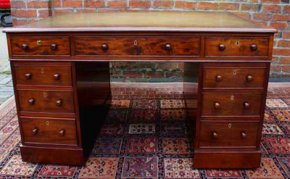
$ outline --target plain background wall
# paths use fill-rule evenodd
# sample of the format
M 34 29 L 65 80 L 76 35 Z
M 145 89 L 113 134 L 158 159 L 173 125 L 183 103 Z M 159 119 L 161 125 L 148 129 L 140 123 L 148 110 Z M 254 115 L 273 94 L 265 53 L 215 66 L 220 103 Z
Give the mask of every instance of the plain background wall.
M 6 34 L 2 32 L 3 28 L 1 26 L 0 29 L 0 73 L 1 71 L 5 71 L 9 68 L 7 67 L 9 62 L 8 59 L 8 52 L 6 40 Z

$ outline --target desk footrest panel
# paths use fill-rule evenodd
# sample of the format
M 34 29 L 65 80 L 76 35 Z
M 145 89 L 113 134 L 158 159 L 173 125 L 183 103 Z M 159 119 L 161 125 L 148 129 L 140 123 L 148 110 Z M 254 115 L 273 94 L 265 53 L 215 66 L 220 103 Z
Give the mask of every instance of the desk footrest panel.
M 202 168 L 206 169 L 207 168 L 214 169 L 214 168 L 218 169 L 222 168 L 224 169 L 229 168 L 227 169 L 233 168 L 233 169 L 237 168 L 242 169 L 256 168 L 260 167 L 261 156 L 261 152 L 259 151 L 235 151 L 237 152 L 231 151 L 227 152 L 223 151 L 222 152 L 214 151 L 210 150 L 212 151 L 204 152 L 195 152 L 194 157 L 193 167 L 196 168 Z
M 74 165 L 84 165 L 86 160 L 83 149 L 81 148 L 59 148 L 31 146 L 22 145 L 20 148 L 23 161 L 35 163 L 52 164 Z

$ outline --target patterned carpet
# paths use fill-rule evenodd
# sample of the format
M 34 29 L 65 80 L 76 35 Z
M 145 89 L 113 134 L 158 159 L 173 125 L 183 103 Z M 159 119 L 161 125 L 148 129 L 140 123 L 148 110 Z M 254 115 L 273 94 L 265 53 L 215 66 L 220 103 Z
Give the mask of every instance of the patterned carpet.
M 33 164 L 22 162 L 19 150 L 20 137 L 19 133 L 14 101 L 15 100 L 11 99 L 1 106 L 0 117 L 0 178 L 97 178 L 101 179 L 122 178 L 252 178 L 260 179 L 271 178 L 279 179 L 282 178 L 290 178 L 290 87 L 273 87 L 269 89 L 264 125 L 262 142 L 261 146 L 263 153 L 262 163 L 260 168 L 253 170 L 200 170 L 192 169 L 192 142 L 189 137 L 189 132 L 185 124 L 184 100 L 182 98 L 182 89 L 180 86 L 149 89 L 140 88 L 116 87 L 112 86 L 113 98 L 112 106 L 105 124 L 102 128 L 93 150 L 89 159 L 84 167 Z

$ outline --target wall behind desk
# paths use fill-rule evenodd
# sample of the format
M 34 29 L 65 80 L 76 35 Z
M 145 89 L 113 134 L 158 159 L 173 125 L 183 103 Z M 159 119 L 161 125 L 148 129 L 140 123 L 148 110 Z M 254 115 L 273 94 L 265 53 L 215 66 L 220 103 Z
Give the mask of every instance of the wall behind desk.
M 14 25 L 19 25 L 28 23 L 42 19 L 51 16 L 60 15 L 66 13 L 106 12 L 107 11 L 166 11 L 170 10 L 177 11 L 227 11 L 232 12 L 244 18 L 253 20 L 257 23 L 273 27 L 279 30 L 275 37 L 273 62 L 271 66 L 271 81 L 290 81 L 290 9 L 289 0 L 11 0 L 12 12 Z M 182 64 L 153 64 L 133 63 L 112 63 L 112 69 L 113 79 L 120 81 L 156 81 L 175 81 L 181 80 L 182 68 Z
M 0 27 L 0 76 L 1 74 L 2 73 L 8 71 L 6 70 L 11 70 L 8 67 L 9 63 L 8 58 L 8 50 L 7 43 L 6 34 L 2 32 L 3 28 L 4 27 Z

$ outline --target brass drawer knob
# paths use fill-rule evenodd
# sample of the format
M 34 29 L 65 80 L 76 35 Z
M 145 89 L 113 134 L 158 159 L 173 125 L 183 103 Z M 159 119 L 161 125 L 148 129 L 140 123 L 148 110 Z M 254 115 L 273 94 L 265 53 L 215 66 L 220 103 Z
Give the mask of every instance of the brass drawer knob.
M 28 102 L 30 105 L 34 105 L 35 103 L 35 99 L 34 98 L 30 98 L 28 101 Z
M 54 79 L 56 80 L 60 80 L 61 75 L 57 73 L 53 75 Z
M 249 75 L 246 76 L 246 81 L 249 82 L 253 81 L 253 76 L 249 74 Z
M 221 105 L 219 102 L 214 102 L 214 108 L 216 109 L 220 109 Z
M 222 76 L 220 75 L 216 75 L 216 79 L 215 77 L 216 82 L 219 82 L 223 80 Z
M 244 131 L 241 132 L 241 137 L 244 138 L 248 137 L 247 136 L 246 132 Z
M 51 50 L 56 50 L 57 48 L 57 44 L 51 44 L 50 48 L 51 46 Z
M 218 48 L 219 48 L 220 51 L 224 51 L 226 48 L 224 44 L 219 44 Z
M 63 102 L 61 99 L 58 99 L 56 102 L 57 107 L 58 106 L 62 106 Z
M 38 129 L 36 128 L 35 127 L 32 131 L 32 135 L 34 135 L 38 134 Z
M 244 109 L 249 109 L 250 107 L 250 106 L 249 102 L 245 102 L 243 103 Z
M 164 46 L 165 50 L 170 51 L 172 50 L 172 45 L 170 43 L 166 43 Z
M 26 73 L 25 75 L 25 79 L 29 80 L 30 79 L 32 78 L 32 74 L 30 73 Z
M 63 129 L 62 128 L 59 132 L 60 137 L 61 136 L 64 136 L 65 134 L 65 130 Z
M 219 138 L 218 137 L 218 133 L 215 131 L 213 132 L 212 133 L 212 137 L 215 139 Z
M 107 51 L 109 48 L 108 44 L 104 43 L 101 45 L 101 47 L 103 51 Z
M 22 49 L 26 51 L 26 50 L 30 49 L 29 48 L 28 44 L 22 44 Z
M 252 44 L 251 43 L 250 48 L 252 51 L 256 51 L 257 49 L 257 45 L 256 44 Z

